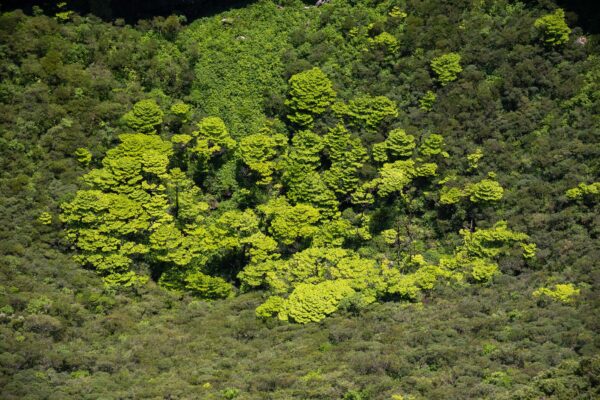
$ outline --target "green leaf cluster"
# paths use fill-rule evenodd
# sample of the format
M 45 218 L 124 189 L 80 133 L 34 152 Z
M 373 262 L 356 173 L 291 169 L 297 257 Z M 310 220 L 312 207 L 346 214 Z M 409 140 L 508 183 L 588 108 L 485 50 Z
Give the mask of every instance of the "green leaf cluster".
M 291 122 L 304 127 L 311 127 L 315 115 L 321 114 L 327 110 L 334 100 L 336 96 L 331 80 L 325 75 L 321 69 L 316 67 L 294 75 L 289 79 L 289 97 L 285 102 L 292 112 L 288 117 Z
M 568 41 L 571 30 L 565 21 L 565 17 L 564 10 L 558 7 L 553 13 L 545 15 L 535 20 L 534 25 L 540 32 L 542 39 L 546 45 L 553 47 L 560 46 Z
M 570 189 L 566 191 L 566 197 L 570 200 L 575 200 L 573 201 L 582 200 L 596 201 L 600 199 L 600 182 L 596 182 L 588 184 L 582 182 L 576 187 Z
M 147 134 L 155 132 L 161 123 L 162 125 L 164 113 L 154 99 L 146 99 L 138 102 L 134 105 L 132 110 L 125 114 L 123 117 L 124 122 L 132 131 Z
M 556 284 L 551 287 L 543 287 L 536 289 L 533 293 L 533 297 L 546 297 L 552 300 L 567 304 L 573 303 L 580 294 L 580 289 L 571 283 L 567 283 L 563 284 Z
M 335 114 L 344 119 L 352 127 L 362 128 L 368 131 L 376 131 L 384 121 L 394 118 L 398 116 L 398 109 L 396 103 L 392 100 L 384 96 L 361 96 L 351 100 L 347 103 L 339 102 L 334 104 L 332 108 Z
M 433 59 L 430 64 L 431 68 L 436 75 L 441 85 L 445 86 L 449 83 L 457 79 L 459 73 L 462 72 L 462 67 L 460 64 L 461 59 L 461 55 L 457 53 L 447 53 Z
M 286 136 L 281 134 L 272 134 L 267 128 L 260 133 L 250 135 L 246 136 L 240 140 L 238 149 L 241 159 L 248 167 L 252 171 L 260 177 L 257 181 L 257 185 L 266 185 L 272 183 L 273 179 L 273 174 L 281 168 L 281 164 L 279 159 L 283 150 L 287 145 L 288 140 Z
M 76 249 L 76 260 L 100 273 L 108 286 L 142 286 L 152 274 L 163 287 L 209 299 L 226 298 L 235 294 L 234 278 L 239 280 L 241 291 L 264 289 L 269 296 L 256 312 L 261 317 L 276 316 L 280 319 L 302 323 L 319 321 L 345 305 L 360 304 L 362 308 L 380 299 L 391 297 L 414 301 L 441 281 L 463 282 L 465 276 L 474 282 L 489 282 L 499 271 L 497 260 L 518 243 L 526 258 L 533 258 L 536 250 L 526 235 L 511 231 L 502 223 L 490 229 L 462 230 L 463 244 L 455 249 L 453 255 L 431 256 L 425 251 L 428 246 L 441 246 L 440 240 L 426 244 L 430 230 L 416 222 L 427 213 L 427 203 L 439 196 L 442 204 L 453 204 L 466 197 L 474 204 L 500 201 L 504 189 L 491 178 L 465 184 L 464 188 L 440 186 L 433 181 L 449 156 L 442 134 L 422 134 L 418 138 L 400 127 L 390 130 L 384 141 L 366 146 L 354 130 L 373 131 L 399 114 L 396 104 L 384 96 L 362 96 L 334 106 L 335 124 L 309 129 L 294 129 L 308 124 L 293 122 L 291 137 L 274 131 L 277 122 L 235 141 L 222 118 L 207 116 L 194 125 L 184 121 L 194 113 L 186 104 L 176 103 L 170 111 L 180 119 L 168 141 L 155 130 L 161 124 L 162 112 L 154 101 L 142 100 L 123 119 L 139 132 L 120 134 L 120 144 L 107 151 L 100 168 L 93 169 L 82 177 L 84 187 L 62 206 L 61 220 L 67 225 L 67 236 Z M 314 68 L 292 76 L 287 106 L 297 114 L 312 117 L 324 113 L 336 97 L 330 82 L 321 70 Z M 394 218 L 373 224 L 373 219 L 385 208 Z

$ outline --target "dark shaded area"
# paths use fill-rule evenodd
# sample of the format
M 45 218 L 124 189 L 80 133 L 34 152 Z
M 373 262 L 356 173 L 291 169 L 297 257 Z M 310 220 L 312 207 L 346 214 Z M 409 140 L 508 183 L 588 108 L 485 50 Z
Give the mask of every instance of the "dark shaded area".
M 583 28 L 586 33 L 596 34 L 600 33 L 600 2 L 593 0 L 558 0 L 557 4 L 563 8 L 568 12 L 574 12 L 577 16 L 577 25 Z
M 567 20 L 570 26 L 579 26 L 588 34 L 596 34 L 600 33 L 600 2 L 595 0 L 530 0 L 524 2 L 534 6 L 550 7 L 555 4 L 564 9 L 567 15 Z
M 68 9 L 75 10 L 81 14 L 91 13 L 103 19 L 108 20 L 122 18 L 129 23 L 134 23 L 141 19 L 147 19 L 157 16 L 184 15 L 190 20 L 220 12 L 230 8 L 241 7 L 253 2 L 253 0 L 165 0 L 143 1 L 97 0 L 73 0 L 68 2 Z M 589 0 L 556 0 L 556 4 L 571 13 L 571 18 L 588 33 L 595 34 L 600 33 L 600 2 Z M 38 6 L 48 13 L 56 10 L 57 1 L 41 0 L 9 0 L 0 2 L 0 9 L 5 11 L 20 8 L 31 14 L 32 6 Z M 545 3 L 545 1 L 535 0 L 528 3 Z
M 129 23 L 135 23 L 141 19 L 147 19 L 157 16 L 184 15 L 190 20 L 224 11 L 229 8 L 242 7 L 254 1 L 252 0 L 165 0 L 143 1 L 99 0 L 74 0 L 68 2 L 68 8 L 85 15 L 91 13 L 105 20 L 122 18 Z M 588 33 L 595 34 L 600 33 L 600 2 L 588 0 L 556 0 L 555 3 L 571 14 L 570 19 Z M 20 8 L 31 14 L 32 6 L 38 6 L 48 13 L 56 10 L 57 1 L 21 0 L 8 0 L 0 3 L 0 9 L 5 11 Z M 528 3 L 546 3 L 546 1 L 535 0 Z
M 129 23 L 136 23 L 138 20 L 152 18 L 156 16 L 183 15 L 190 20 L 224 11 L 230 8 L 241 7 L 253 2 L 252 0 L 165 0 L 143 1 L 99 0 L 75 0 L 67 2 L 69 10 L 74 10 L 83 15 L 90 13 L 107 20 L 122 18 Z M 1 2 L 1 10 L 23 9 L 26 13 L 31 13 L 34 6 L 40 7 L 48 14 L 55 12 L 57 8 L 57 1 L 15 0 Z

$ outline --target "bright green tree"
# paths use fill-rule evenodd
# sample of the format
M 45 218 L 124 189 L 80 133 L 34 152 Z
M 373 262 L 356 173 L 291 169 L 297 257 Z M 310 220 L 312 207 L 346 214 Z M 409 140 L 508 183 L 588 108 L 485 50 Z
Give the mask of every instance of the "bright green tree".
M 445 205 L 451 205 L 459 203 L 466 195 L 463 189 L 457 187 L 443 186 L 442 187 L 439 192 L 439 200 L 440 204 Z
M 196 184 L 179 168 L 168 169 L 174 149 L 172 143 L 163 139 L 151 129 L 157 120 L 145 119 L 142 111 L 153 108 L 146 102 L 135 106 L 128 118 L 148 133 L 128 133 L 119 136 L 121 143 L 107 152 L 102 162 L 102 168 L 94 169 L 82 177 L 85 188 L 77 192 L 74 199 L 62 205 L 61 220 L 67 224 L 67 236 L 77 248 L 76 260 L 97 270 L 109 285 L 132 285 L 145 282 L 147 275 L 136 272 L 137 260 L 145 260 L 152 268 L 156 266 L 164 272 L 159 282 L 169 288 L 190 291 L 205 297 L 220 297 L 232 294 L 232 286 L 221 278 L 207 275 L 204 266 L 210 259 L 222 257 L 224 253 L 240 251 L 245 246 L 242 239 L 258 231 L 258 220 L 252 212 L 226 212 L 215 218 L 209 215 L 209 205 L 202 200 L 202 193 Z M 231 147 L 232 143 L 220 119 L 205 119 L 199 126 L 198 136 L 207 142 L 206 156 L 218 151 L 214 146 L 227 145 Z
M 427 91 L 419 100 L 419 108 L 425 111 L 430 111 L 433 109 L 433 105 L 434 105 L 437 98 L 436 94 L 435 93 L 431 91 Z
M 535 257 L 535 244 L 529 242 L 529 237 L 524 233 L 512 231 L 507 226 L 506 222 L 500 221 L 492 227 L 488 229 L 477 229 L 473 232 L 467 229 L 463 229 L 459 232 L 463 238 L 463 244 L 456 249 L 454 259 L 448 263 L 454 263 L 458 267 L 463 268 L 472 279 L 477 282 L 486 282 L 491 280 L 495 275 L 499 274 L 499 268 L 496 261 L 502 256 L 509 254 L 512 248 L 516 245 L 520 246 L 522 251 L 522 256 L 526 259 L 531 259 Z
M 479 161 L 483 158 L 484 154 L 480 148 L 477 148 L 476 151 L 467 155 L 468 169 L 469 172 L 476 171 L 479 167 Z
M 282 180 L 286 187 L 286 196 L 292 203 L 305 203 L 310 204 L 318 208 L 322 215 L 327 217 L 336 215 L 339 212 L 338 207 L 338 202 L 333 191 L 327 187 L 321 175 L 318 170 L 321 162 L 321 154 L 325 146 L 323 138 L 313 132 L 304 130 L 296 133 L 292 139 L 292 144 L 283 160 L 283 165 Z
M 288 119 L 293 123 L 297 124 L 304 127 L 310 127 L 314 119 L 314 116 L 321 114 L 329 108 L 336 96 L 332 83 L 326 75 L 319 68 L 315 67 L 309 70 L 301 72 L 292 76 L 289 81 L 289 98 L 285 101 L 292 113 L 288 115 Z
M 132 110 L 125 114 L 123 118 L 127 126 L 135 132 L 144 133 L 151 133 L 156 132 L 157 128 L 163 121 L 163 112 L 155 101 L 151 99 L 146 99 L 138 102 L 134 105 Z
M 38 216 L 37 221 L 43 225 L 48 225 L 52 224 L 53 217 L 51 216 L 53 215 L 48 212 L 43 212 Z
M 441 261 L 438 265 L 428 263 L 421 254 L 416 254 L 406 258 L 403 262 L 402 268 L 398 268 L 384 259 L 382 263 L 381 270 L 382 276 L 385 283 L 385 293 L 399 297 L 404 299 L 413 301 L 417 300 L 423 291 L 433 289 L 440 280 L 444 279 L 456 281 L 462 281 L 463 277 L 462 273 L 452 266 Z
M 353 136 L 345 129 L 343 125 L 338 125 L 328 131 L 324 138 L 325 151 L 331 163 L 329 170 L 325 171 L 323 179 L 330 189 L 342 196 L 346 196 L 357 189 L 359 182 L 358 172 L 367 160 L 367 150 L 363 147 L 359 138 Z
M 189 120 L 192 109 L 191 106 L 183 102 L 176 102 L 176 103 L 172 105 L 170 109 L 171 113 L 181 120 L 182 122 L 186 122 Z
M 384 96 L 360 96 L 346 103 L 339 102 L 333 105 L 333 110 L 337 116 L 346 120 L 351 127 L 358 127 L 366 129 L 368 131 L 376 131 L 384 121 L 394 118 L 398 116 L 398 109 L 396 103 L 392 100 Z
M 462 68 L 460 64 L 461 58 L 460 54 L 456 53 L 448 53 L 435 58 L 431 62 L 431 67 L 438 79 L 442 86 L 444 86 L 453 81 L 456 80 L 459 73 L 462 72 Z
M 399 43 L 395 36 L 387 32 L 383 32 L 369 40 L 372 46 L 376 48 L 380 49 L 388 53 L 393 54 L 397 52 L 399 48 Z
M 170 143 L 157 136 L 137 133 L 120 135 L 121 144 L 115 148 L 108 151 L 102 162 L 103 168 L 93 170 L 81 178 L 88 188 L 78 192 L 73 200 L 63 205 L 62 221 L 68 224 L 67 234 L 79 250 L 76 259 L 83 264 L 92 266 L 110 281 L 121 282 L 138 278 L 131 270 L 133 256 L 147 254 L 150 250 L 145 239 L 147 234 L 163 224 L 172 222 L 173 218 L 169 212 L 169 204 L 164 185 L 157 183 L 168 175 L 169 156 L 172 152 Z
M 317 231 L 316 225 L 320 218 L 320 214 L 318 210 L 310 205 L 301 203 L 291 206 L 284 197 L 278 197 L 271 200 L 267 203 L 258 207 L 259 211 L 265 215 L 268 222 L 268 231 L 277 240 L 285 245 L 290 245 L 300 239 L 309 238 Z
M 495 202 L 501 200 L 503 196 L 504 190 L 500 184 L 496 181 L 491 179 L 484 179 L 480 181 L 469 185 L 465 188 L 465 192 L 469 197 L 470 201 L 474 203 L 484 203 Z
M 206 117 L 197 124 L 197 130 L 192 133 L 195 138 L 195 144 L 191 149 L 192 152 L 198 155 L 205 160 L 210 159 L 212 156 L 223 153 L 227 149 L 232 149 L 236 146 L 236 142 L 230 135 L 222 119 L 218 117 Z
M 281 134 L 272 134 L 267 128 L 259 133 L 247 136 L 240 140 L 238 150 L 240 158 L 252 171 L 258 175 L 257 185 L 266 185 L 272 183 L 273 179 L 273 175 L 281 166 L 278 161 L 278 157 L 287 144 L 287 137 Z
M 589 184 L 581 183 L 576 187 L 570 189 L 566 191 L 566 197 L 570 200 L 578 201 L 583 200 L 594 202 L 600 200 L 600 182 L 596 182 Z
M 536 29 L 540 32 L 542 39 L 546 45 L 554 47 L 568 42 L 571 31 L 565 21 L 565 15 L 562 9 L 558 8 L 552 14 L 548 14 L 535 20 L 534 25 Z
M 92 154 L 88 149 L 84 148 L 78 148 L 75 152 L 75 156 L 78 162 L 83 163 L 86 167 L 91 162 L 92 158 Z
M 241 274 L 241 279 L 250 279 L 253 286 L 260 285 L 255 279 L 260 276 L 273 296 L 257 309 L 257 315 L 265 317 L 277 315 L 281 319 L 304 323 L 318 321 L 336 311 L 342 299 L 357 292 L 367 304 L 376 300 L 377 294 L 383 290 L 384 285 L 375 261 L 363 258 L 350 250 L 334 247 L 311 247 L 293 255 L 288 260 L 270 260 L 261 264 L 253 265 Z
M 580 294 L 580 289 L 571 283 L 567 283 L 565 284 L 556 284 L 550 288 L 546 287 L 542 287 L 534 291 L 533 294 L 534 297 L 546 297 L 552 300 L 567 304 L 573 303 Z
M 385 163 L 379 170 L 379 176 L 375 180 L 378 189 L 378 193 L 382 198 L 393 194 L 403 196 L 405 189 L 409 187 L 413 180 L 418 177 L 431 177 L 436 175 L 437 167 L 436 163 L 429 163 L 417 164 L 414 160 L 399 160 L 392 163 Z
M 282 304 L 278 313 L 278 318 L 282 320 L 289 320 L 299 323 L 318 322 L 337 310 L 342 300 L 354 294 L 354 291 L 345 280 L 338 280 L 334 281 L 325 281 L 315 285 L 311 284 L 298 284 L 287 300 Z
M 388 136 L 384 142 L 376 143 L 373 147 L 373 157 L 377 162 L 393 161 L 401 158 L 405 158 L 409 157 L 413 154 L 413 150 L 416 148 L 416 144 L 414 136 L 408 134 L 402 129 L 398 128 L 389 132 Z
M 448 159 L 449 155 L 444 149 L 445 142 L 443 136 L 438 134 L 430 134 L 424 139 L 419 148 L 419 152 L 423 157 L 432 158 L 430 157 L 440 156 Z

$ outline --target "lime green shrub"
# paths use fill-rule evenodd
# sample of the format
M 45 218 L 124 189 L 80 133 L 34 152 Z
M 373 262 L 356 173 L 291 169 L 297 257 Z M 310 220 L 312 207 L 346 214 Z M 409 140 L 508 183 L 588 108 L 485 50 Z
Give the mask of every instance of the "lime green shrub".
M 461 58 L 460 54 L 456 53 L 448 53 L 433 59 L 430 64 L 432 69 L 433 70 L 442 86 L 445 86 L 449 83 L 457 79 L 458 74 L 463 70 L 460 64 Z
M 557 8 L 554 13 L 543 16 L 535 20 L 534 24 L 535 28 L 539 31 L 542 39 L 546 45 L 554 47 L 564 44 L 568 41 L 571 30 L 566 23 L 564 18 L 565 16 L 563 9 Z

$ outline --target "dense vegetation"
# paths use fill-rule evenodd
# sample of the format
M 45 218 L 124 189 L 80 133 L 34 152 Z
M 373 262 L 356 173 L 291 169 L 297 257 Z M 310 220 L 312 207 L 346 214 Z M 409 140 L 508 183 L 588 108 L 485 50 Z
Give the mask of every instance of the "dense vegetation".
M 278 4 L 267 0 L 189 23 L 177 16 L 141 21 L 134 27 L 79 15 L 60 5 L 49 15 L 6 12 L 0 16 L 0 211 L 0 397 L 10 399 L 152 398 L 539 399 L 593 399 L 600 396 L 599 275 L 600 243 L 600 61 L 597 38 L 585 35 L 559 7 L 503 1 L 332 1 L 318 8 L 291 1 Z

